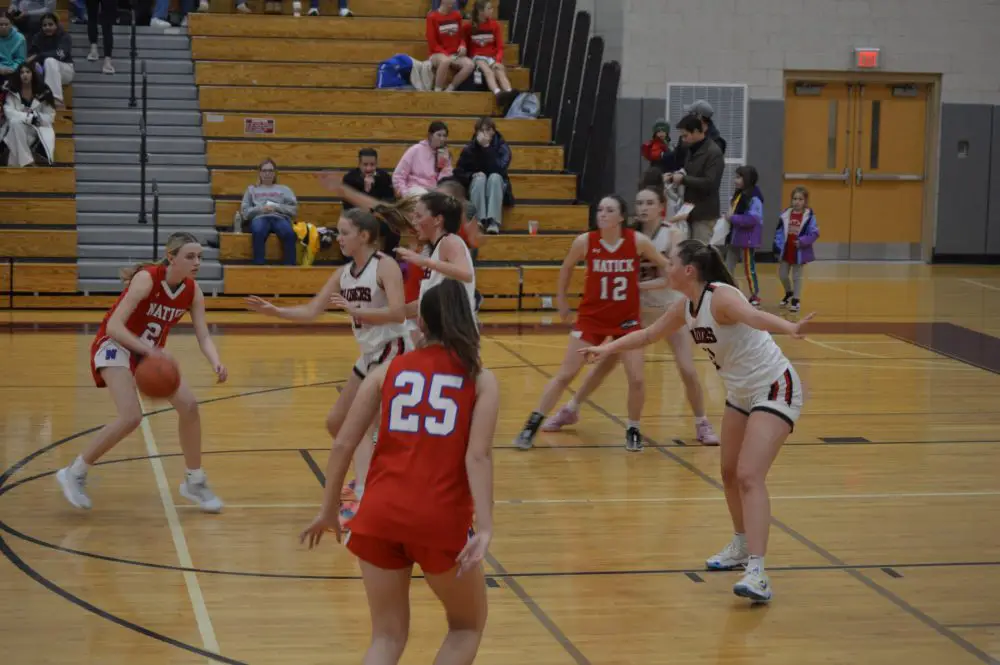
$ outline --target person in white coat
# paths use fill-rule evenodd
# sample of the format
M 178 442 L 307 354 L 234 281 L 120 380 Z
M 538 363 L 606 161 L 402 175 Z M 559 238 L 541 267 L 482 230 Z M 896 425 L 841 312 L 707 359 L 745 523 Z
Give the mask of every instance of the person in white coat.
M 34 164 L 33 146 L 39 143 L 39 152 L 50 164 L 54 162 L 55 142 L 54 120 L 56 115 L 52 91 L 33 72 L 31 65 L 21 64 L 5 86 L 7 94 L 4 106 L 5 123 L 0 131 L 0 138 L 9 151 L 8 165 L 22 167 Z

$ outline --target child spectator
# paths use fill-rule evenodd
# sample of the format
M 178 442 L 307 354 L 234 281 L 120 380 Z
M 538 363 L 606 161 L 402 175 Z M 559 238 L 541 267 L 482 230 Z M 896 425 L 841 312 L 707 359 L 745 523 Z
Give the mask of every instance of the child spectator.
M 465 24 L 465 41 L 469 50 L 469 55 L 482 75 L 488 88 L 498 97 L 503 91 L 509 93 L 513 90 L 503 64 L 504 43 L 501 24 L 494 19 L 494 6 L 490 0 L 477 0 L 473 7 L 469 22 Z
M 817 220 L 812 209 L 808 207 L 809 191 L 804 187 L 796 187 L 791 193 L 791 206 L 781 213 L 774 241 L 774 254 L 780 260 L 779 277 L 786 293 L 779 306 L 795 312 L 800 311 L 800 300 L 804 278 L 804 266 L 815 259 L 814 244 L 820 234 Z
M 670 124 L 664 119 L 660 119 L 653 125 L 653 135 L 651 139 L 643 143 L 641 150 L 643 156 L 649 163 L 651 167 L 657 167 L 664 173 L 672 173 L 681 169 L 683 164 L 678 162 L 676 153 L 670 144 Z
M 26 61 L 26 39 L 14 25 L 5 10 L 0 9 L 0 76 L 8 77 L 14 73 L 20 65 Z
M 736 168 L 734 180 L 735 191 L 731 203 L 731 212 L 726 216 L 732 226 L 725 247 L 725 257 L 727 266 L 732 273 L 737 262 L 743 263 L 750 293 L 749 301 L 755 307 L 760 307 L 759 286 L 756 270 L 755 251 L 761 244 L 763 225 L 763 200 L 761 190 L 757 187 L 758 177 L 757 171 L 753 166 L 746 165 Z
M 55 118 L 54 100 L 51 92 L 28 64 L 21 64 L 5 85 L 6 94 L 4 113 L 7 121 L 0 130 L 0 140 L 9 150 L 8 165 L 22 167 L 34 164 L 36 151 L 50 164 L 54 162 L 55 136 L 53 125 Z
M 429 124 L 428 138 L 410 147 L 404 154 L 397 165 L 392 176 L 393 186 L 397 196 L 401 198 L 406 196 L 419 195 L 436 188 L 439 181 L 452 175 L 453 171 L 450 154 L 447 148 L 448 128 L 444 122 L 435 121 Z
M 57 107 L 64 107 L 64 97 L 63 86 L 71 83 L 75 73 L 72 55 L 72 45 L 70 35 L 62 29 L 55 14 L 47 14 L 42 18 L 41 30 L 32 40 L 28 61 L 42 67 L 45 83 L 52 92 Z
M 481 217 L 482 223 L 488 234 L 499 234 L 504 206 L 513 205 L 513 195 L 509 179 L 508 172 L 512 157 L 511 149 L 497 130 L 494 121 L 488 117 L 483 117 L 477 121 L 472 139 L 462 150 L 455 172 L 458 177 L 469 184 L 469 197 Z
M 266 241 L 271 232 L 277 236 L 283 247 L 283 265 L 296 265 L 296 244 L 297 238 L 291 223 L 297 215 L 297 199 L 289 187 L 277 184 L 276 163 L 270 159 L 265 159 L 260 166 L 257 183 L 248 187 L 242 201 L 240 213 L 244 224 L 248 224 L 252 235 L 253 255 L 253 264 L 264 265 L 266 255 Z
M 380 201 L 391 202 L 395 199 L 392 177 L 387 171 L 378 168 L 378 152 L 372 148 L 364 148 L 358 152 L 358 167 L 344 174 L 343 183 L 360 192 Z M 356 207 L 351 203 L 345 200 L 342 208 L 346 211 Z
M 440 7 L 426 16 L 426 35 L 430 62 L 435 71 L 435 91 L 455 91 L 473 72 L 475 65 L 467 55 L 468 49 L 464 39 L 463 21 L 460 13 L 455 7 L 455 0 L 441 0 Z M 454 69 L 455 75 L 445 89 L 448 75 Z

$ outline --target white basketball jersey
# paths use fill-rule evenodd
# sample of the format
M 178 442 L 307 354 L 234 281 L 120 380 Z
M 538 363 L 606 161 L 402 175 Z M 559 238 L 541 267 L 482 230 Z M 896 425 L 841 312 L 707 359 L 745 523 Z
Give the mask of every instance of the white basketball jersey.
M 652 290 L 644 290 L 640 292 L 640 299 L 642 308 L 664 310 L 683 296 L 678 292 L 668 288 Z M 650 239 L 657 251 L 664 256 L 668 256 L 672 248 L 673 233 L 671 232 L 674 226 L 662 222 L 652 235 Z M 656 264 L 643 259 L 640 263 L 640 282 L 656 279 L 660 277 Z M 682 232 L 687 233 L 687 223 L 683 222 Z
M 378 282 L 377 269 L 380 260 L 394 260 L 379 252 L 375 252 L 360 270 L 353 261 L 344 267 L 340 280 L 340 294 L 347 301 L 363 309 L 377 309 L 389 307 L 386 292 Z M 363 354 L 372 353 L 384 347 L 387 343 L 405 335 L 404 323 L 380 324 L 373 325 L 359 322 L 352 318 L 352 329 Z
M 420 289 L 420 301 L 426 291 L 435 286 L 442 283 L 447 277 L 443 274 L 437 271 L 425 269 L 423 278 Z M 473 269 L 473 281 L 462 284 L 466 289 L 470 306 L 470 310 L 475 318 L 476 309 L 475 302 L 475 274 Z M 447 235 L 441 238 L 434 245 L 431 252 L 430 257 L 435 260 L 440 260 L 439 252 L 441 243 Z M 462 241 L 461 243 L 469 266 L 473 265 L 472 258 L 467 245 Z
M 744 395 L 767 389 L 789 367 L 790 363 L 769 333 L 755 329 L 743 323 L 721 325 L 713 318 L 711 305 L 713 293 L 723 289 L 731 289 L 746 298 L 738 289 L 723 283 L 712 283 L 707 285 L 698 303 L 689 302 L 685 311 L 687 324 L 696 344 L 707 351 L 729 391 L 733 393 Z

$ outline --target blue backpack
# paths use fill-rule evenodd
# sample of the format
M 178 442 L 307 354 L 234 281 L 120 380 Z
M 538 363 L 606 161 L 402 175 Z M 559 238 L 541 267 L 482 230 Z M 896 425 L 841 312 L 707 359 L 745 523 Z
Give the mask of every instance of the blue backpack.
M 410 86 L 409 78 L 413 67 L 413 60 L 410 56 L 403 54 L 398 54 L 379 64 L 377 75 L 376 88 L 381 89 L 386 89 L 406 87 Z

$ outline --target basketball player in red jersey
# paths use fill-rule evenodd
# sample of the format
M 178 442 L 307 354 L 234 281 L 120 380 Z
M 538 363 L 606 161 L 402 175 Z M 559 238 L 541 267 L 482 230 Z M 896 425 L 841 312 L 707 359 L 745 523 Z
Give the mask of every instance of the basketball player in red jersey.
M 449 630 L 435 661 L 435 665 L 469 665 L 475 658 L 487 618 L 486 587 L 481 562 L 490 543 L 493 527 L 492 468 L 491 449 L 498 413 L 498 384 L 493 374 L 480 366 L 478 329 L 464 285 L 450 278 L 426 291 L 420 302 L 420 325 L 427 345 L 374 370 L 363 382 L 348 417 L 335 440 L 329 457 L 322 510 L 300 537 L 313 548 L 327 531 L 334 531 L 340 541 L 341 529 L 338 519 L 339 492 L 353 454 L 371 420 L 381 407 L 379 438 L 369 472 L 368 485 L 355 518 L 350 522 L 346 545 L 359 559 L 370 608 L 373 636 L 363 663 L 386 665 L 399 663 L 408 637 L 410 611 L 409 594 L 413 564 L 419 564 L 428 583 L 445 608 Z M 471 533 L 474 516 L 477 532 Z
M 656 265 L 661 275 L 665 274 L 666 259 L 646 236 L 624 227 L 627 207 L 621 196 L 613 195 L 602 198 L 597 213 L 598 229 L 576 237 L 562 265 L 558 285 L 558 304 L 560 315 L 565 322 L 571 318 L 567 295 L 572 272 L 577 263 L 585 260 L 586 274 L 584 293 L 567 351 L 561 367 L 545 387 L 538 409 L 531 414 L 514 443 L 520 449 L 530 449 L 539 426 L 585 363 L 578 351 L 583 348 L 596 345 L 610 337 L 615 339 L 641 327 L 640 290 L 665 288 L 665 277 L 640 283 L 640 258 Z M 642 450 L 642 438 L 639 429 L 639 420 L 644 399 L 643 354 L 627 353 L 621 356 L 628 383 L 628 419 L 625 449 L 635 452 Z
M 100 430 L 85 451 L 69 466 L 60 470 L 56 476 L 66 498 L 76 508 L 89 509 L 92 504 L 85 491 L 87 473 L 98 460 L 138 427 L 143 417 L 133 374 L 142 357 L 167 356 L 163 348 L 172 327 L 189 311 L 200 348 L 221 383 L 227 379 L 227 370 L 221 361 L 206 324 L 204 296 L 194 278 L 201 264 L 202 246 L 192 234 L 174 233 L 167 239 L 165 258 L 158 263 L 129 269 L 122 273 L 126 288 L 104 318 L 91 348 L 91 368 L 97 387 L 108 387 L 117 409 L 118 417 Z M 169 401 L 179 416 L 179 436 L 187 471 L 179 490 L 181 495 L 199 506 L 204 512 L 220 512 L 224 504 L 211 490 L 201 466 L 201 426 L 197 401 L 184 379 Z

